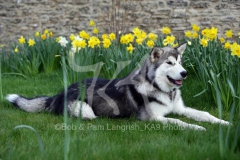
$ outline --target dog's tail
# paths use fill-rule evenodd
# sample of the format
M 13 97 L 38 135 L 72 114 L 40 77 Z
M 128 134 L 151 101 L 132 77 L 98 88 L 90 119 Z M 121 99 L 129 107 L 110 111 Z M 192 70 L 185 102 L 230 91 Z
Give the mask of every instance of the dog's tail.
M 33 98 L 28 98 L 21 96 L 17 94 L 8 94 L 6 97 L 6 99 L 14 105 L 23 110 L 28 112 L 32 112 L 32 113 L 45 111 L 52 112 L 57 114 L 61 114 L 63 113 L 65 102 L 64 104 L 65 99 L 64 92 L 60 92 L 62 93 L 56 95 L 52 97 L 44 96 L 40 96 Z M 78 83 L 76 83 L 72 85 L 68 88 L 67 98 L 66 96 L 67 104 L 75 101 L 80 97 L 78 97 L 79 93 L 78 88 Z
M 19 108 L 25 111 L 30 112 L 41 112 L 47 110 L 47 111 L 51 111 L 53 106 L 47 106 L 48 102 L 52 99 L 49 97 L 44 96 L 32 98 L 31 99 L 21 96 L 17 94 L 8 94 L 6 97 L 7 100 Z

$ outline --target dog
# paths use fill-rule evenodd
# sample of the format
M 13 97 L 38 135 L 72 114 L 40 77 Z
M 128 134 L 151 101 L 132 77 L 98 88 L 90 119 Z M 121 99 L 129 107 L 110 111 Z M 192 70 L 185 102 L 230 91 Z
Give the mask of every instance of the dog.
M 123 118 L 135 116 L 141 120 L 159 121 L 164 124 L 171 123 L 179 126 L 197 130 L 206 130 L 204 127 L 193 124 L 189 124 L 177 119 L 164 117 L 171 113 L 185 116 L 194 120 L 215 123 L 219 123 L 225 125 L 229 125 L 229 122 L 217 118 L 204 111 L 201 111 L 191 108 L 185 106 L 181 97 L 181 93 L 179 89 L 182 85 L 183 80 L 187 78 L 188 72 L 182 67 L 182 57 L 186 47 L 186 43 L 184 43 L 175 48 L 167 47 L 153 47 L 141 67 L 134 70 L 127 76 L 124 78 L 110 80 L 97 78 L 86 79 L 79 83 L 75 83 L 69 86 L 66 94 L 64 91 L 61 93 L 52 97 L 42 96 L 29 99 L 17 94 L 10 94 L 6 96 L 7 100 L 19 108 L 28 112 L 39 112 L 44 111 L 53 112 L 59 114 L 63 114 L 65 105 L 67 108 L 67 112 L 74 117 L 80 117 L 83 119 L 94 119 L 98 117 Z M 85 94 L 84 98 L 80 99 L 80 94 Z

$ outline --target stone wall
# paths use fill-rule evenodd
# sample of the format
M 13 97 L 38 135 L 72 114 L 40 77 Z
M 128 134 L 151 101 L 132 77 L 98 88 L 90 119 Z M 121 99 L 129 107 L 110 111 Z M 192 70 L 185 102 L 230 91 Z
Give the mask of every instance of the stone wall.
M 183 31 L 191 29 L 191 24 L 195 23 L 203 28 L 213 26 L 218 27 L 220 33 L 224 33 L 225 29 L 232 29 L 235 35 L 240 31 L 240 0 L 120 0 L 39 0 L 0 0 L 0 44 L 4 44 L 18 39 L 21 35 L 30 36 L 37 31 L 42 31 L 47 28 L 55 33 L 55 35 L 63 35 L 68 36 L 72 33 L 78 33 L 79 31 L 84 29 L 88 31 L 93 29 L 89 27 L 89 20 L 91 19 L 95 21 L 102 32 L 119 31 L 127 31 L 133 27 L 137 26 L 147 31 L 157 31 L 164 26 L 169 26 L 172 30 L 174 35 L 183 35 Z

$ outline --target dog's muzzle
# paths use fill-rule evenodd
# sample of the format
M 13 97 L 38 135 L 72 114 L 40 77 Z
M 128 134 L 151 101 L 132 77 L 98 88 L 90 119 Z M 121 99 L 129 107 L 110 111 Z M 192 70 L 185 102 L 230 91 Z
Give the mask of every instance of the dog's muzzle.
M 170 82 L 178 86 L 181 86 L 182 84 L 182 80 L 186 78 L 188 73 L 186 72 L 188 71 L 183 71 L 179 73 L 181 74 L 180 75 L 183 77 L 180 79 L 176 79 L 178 80 L 171 78 L 173 77 L 167 76 L 167 77 Z

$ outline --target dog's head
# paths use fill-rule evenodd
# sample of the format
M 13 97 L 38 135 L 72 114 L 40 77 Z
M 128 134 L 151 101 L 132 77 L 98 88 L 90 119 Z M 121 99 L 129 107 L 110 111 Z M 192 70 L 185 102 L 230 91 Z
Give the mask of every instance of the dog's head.
M 147 78 L 150 82 L 154 83 L 162 90 L 166 92 L 172 91 L 174 88 L 178 88 L 182 86 L 182 82 L 187 76 L 187 72 L 182 66 L 182 56 L 186 48 L 186 43 L 185 43 L 175 48 L 165 47 L 161 48 L 157 47 L 154 47 L 149 54 L 148 69 L 147 74 Z

